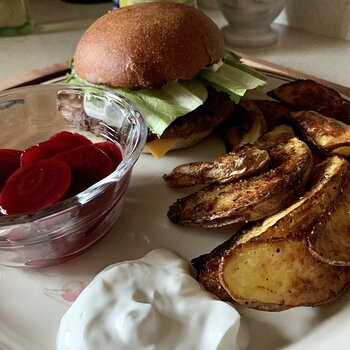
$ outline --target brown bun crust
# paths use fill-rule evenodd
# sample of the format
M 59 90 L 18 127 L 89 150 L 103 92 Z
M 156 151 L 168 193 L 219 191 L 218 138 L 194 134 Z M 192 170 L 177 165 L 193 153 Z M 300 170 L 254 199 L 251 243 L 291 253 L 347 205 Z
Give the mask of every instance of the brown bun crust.
M 220 30 L 212 20 L 199 10 L 189 6 L 173 3 L 142 3 L 111 11 L 94 22 L 83 35 L 77 46 L 74 58 L 75 69 L 79 77 L 92 83 L 101 84 L 133 90 L 144 88 L 153 89 L 159 88 L 167 82 L 178 79 L 191 80 L 204 66 L 209 66 L 221 60 L 225 49 L 224 39 Z

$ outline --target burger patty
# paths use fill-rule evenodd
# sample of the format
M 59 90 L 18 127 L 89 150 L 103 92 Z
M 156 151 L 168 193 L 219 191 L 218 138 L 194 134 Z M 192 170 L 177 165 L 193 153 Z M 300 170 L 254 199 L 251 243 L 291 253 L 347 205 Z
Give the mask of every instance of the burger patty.
M 229 117 L 233 111 L 235 104 L 225 92 L 217 92 L 215 89 L 208 87 L 208 96 L 204 104 L 193 111 L 176 119 L 164 132 L 161 137 L 162 139 L 167 138 L 189 138 L 192 134 L 203 131 L 212 131 Z M 155 140 L 157 136 L 149 131 L 147 141 L 148 142 Z

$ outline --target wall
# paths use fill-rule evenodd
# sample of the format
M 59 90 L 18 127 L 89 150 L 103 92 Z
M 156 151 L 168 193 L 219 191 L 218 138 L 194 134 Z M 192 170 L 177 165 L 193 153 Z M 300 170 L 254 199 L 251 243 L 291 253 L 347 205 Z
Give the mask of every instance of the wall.
M 287 0 L 285 9 L 276 20 L 277 23 L 285 24 L 308 31 L 315 33 L 333 37 L 346 39 L 350 40 L 350 0 Z
M 337 38 L 341 38 L 350 40 L 350 0 L 287 0 L 285 9 L 276 20 L 277 23 L 285 24 L 311 32 Z M 217 0 L 197 0 L 199 5 L 208 8 L 219 8 Z
M 27 0 L 32 18 L 34 24 L 39 25 L 46 23 L 55 23 L 75 21 L 80 21 L 94 19 L 104 14 L 109 10 L 112 9 L 112 0 L 108 3 L 92 4 L 76 4 L 64 2 L 60 0 Z

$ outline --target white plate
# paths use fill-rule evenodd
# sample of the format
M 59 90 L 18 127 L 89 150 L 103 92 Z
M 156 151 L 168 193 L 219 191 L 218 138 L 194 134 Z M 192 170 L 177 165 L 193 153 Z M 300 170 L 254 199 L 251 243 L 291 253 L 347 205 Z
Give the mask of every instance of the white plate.
M 188 261 L 201 254 L 209 252 L 232 234 L 228 229 L 208 229 L 192 228 L 174 225 L 168 219 L 166 214 L 170 204 L 185 194 L 185 191 L 171 190 L 163 183 L 162 176 L 177 165 L 185 162 L 212 159 L 219 154 L 224 152 L 224 147 L 220 139 L 212 138 L 189 150 L 173 152 L 159 161 L 148 155 L 142 155 L 135 167 L 122 214 L 110 233 L 89 251 L 77 258 L 59 266 L 35 270 L 25 270 L 14 268 L 0 267 L 0 350 L 55 350 L 55 339 L 61 317 L 81 290 L 101 269 L 114 262 L 141 257 L 152 249 L 162 247 L 173 250 Z M 314 308 L 297 308 L 277 313 L 272 313 L 240 308 L 243 321 L 249 330 L 250 338 L 249 349 L 331 349 L 350 349 L 350 293 L 346 293 L 338 300 L 326 306 Z M 269 73 L 269 80 L 267 90 L 279 85 L 289 79 Z

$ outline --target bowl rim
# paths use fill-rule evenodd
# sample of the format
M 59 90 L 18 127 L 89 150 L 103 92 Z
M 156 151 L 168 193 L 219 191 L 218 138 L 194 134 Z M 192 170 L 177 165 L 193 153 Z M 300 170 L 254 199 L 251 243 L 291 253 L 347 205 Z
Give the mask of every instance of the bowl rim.
M 49 232 L 34 234 L 33 236 L 16 239 L 16 243 L 7 241 L 6 236 L 1 235 L 1 228 L 15 226 L 22 224 L 30 224 L 50 216 L 70 210 L 76 207 L 80 207 L 96 198 L 100 194 L 111 185 L 121 181 L 132 168 L 135 163 L 140 156 L 146 143 L 147 133 L 147 128 L 146 123 L 142 115 L 136 107 L 126 98 L 112 92 L 106 88 L 94 86 L 92 92 L 90 88 L 88 93 L 96 93 L 101 94 L 111 100 L 116 101 L 123 106 L 134 119 L 133 125 L 137 132 L 137 139 L 134 146 L 129 153 L 124 156 L 122 160 L 114 171 L 106 177 L 97 182 L 85 190 L 76 195 L 44 208 L 31 212 L 13 215 L 8 215 L 0 216 L 0 248 L 7 248 L 16 245 L 20 245 L 37 242 L 42 237 L 46 238 L 51 235 Z M 82 91 L 86 86 L 77 84 L 63 83 L 51 83 L 47 84 L 39 84 L 22 87 L 18 87 L 0 92 L 0 104 L 2 99 L 8 98 L 16 94 L 21 94 L 35 91 L 52 89 L 58 91 L 63 89 L 76 90 Z

